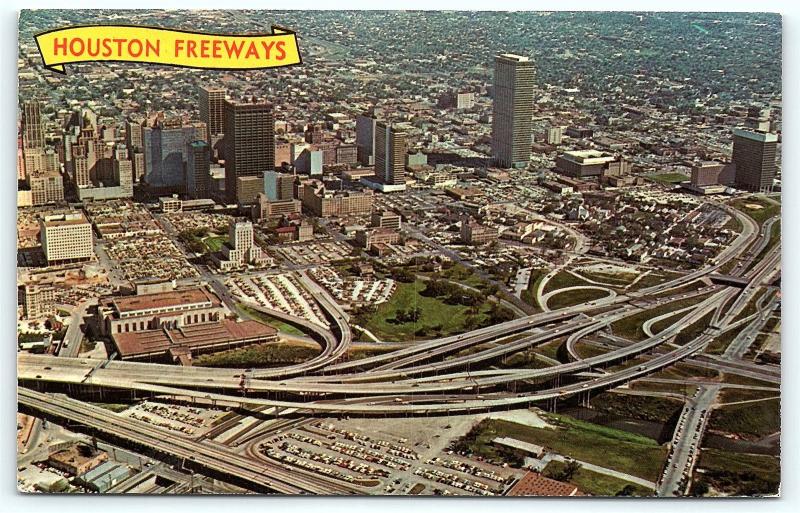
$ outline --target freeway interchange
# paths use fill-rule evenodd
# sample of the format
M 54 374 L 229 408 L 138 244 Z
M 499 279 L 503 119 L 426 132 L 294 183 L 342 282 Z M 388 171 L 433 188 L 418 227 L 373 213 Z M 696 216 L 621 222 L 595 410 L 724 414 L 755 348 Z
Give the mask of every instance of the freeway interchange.
M 742 232 L 711 264 L 663 283 L 603 300 L 534 314 L 461 334 L 422 342 L 384 354 L 352 361 L 343 360 L 353 341 L 347 316 L 329 294 L 300 270 L 300 282 L 315 296 L 330 324 L 330 329 L 279 312 L 263 311 L 302 326 L 323 346 L 320 355 L 300 364 L 270 369 L 236 369 L 187 367 L 119 361 L 99 362 L 82 358 L 24 354 L 18 356 L 19 403 L 26 409 L 86 426 L 98 432 L 186 460 L 202 468 L 234 477 L 256 489 L 289 493 L 352 493 L 341 483 L 336 490 L 309 472 L 286 472 L 277 464 L 245 457 L 213 442 L 191 440 L 132 419 L 125 419 L 70 397 L 41 392 L 51 386 L 59 390 L 114 390 L 213 407 L 229 407 L 275 416 L 288 415 L 305 418 L 321 415 L 436 415 L 519 408 L 573 396 L 588 397 L 591 393 L 617 387 L 699 354 L 719 334 L 744 326 L 747 333 L 766 322 L 765 313 L 777 303 L 775 289 L 769 288 L 756 304 L 756 312 L 740 319 L 756 290 L 766 287 L 780 271 L 780 244 L 765 250 L 774 217 L 759 228 L 751 218 L 731 209 L 742 225 Z M 638 341 L 632 341 L 598 355 L 582 358 L 575 347 L 582 339 L 630 316 L 689 298 L 694 300 L 671 325 Z M 541 368 L 498 368 L 490 365 L 500 358 L 565 337 L 569 361 Z M 671 459 L 660 492 L 673 493 L 679 486 L 678 463 L 692 470 L 687 442 L 676 434 Z M 712 284 L 707 278 L 734 259 L 739 261 L 730 273 L 746 281 L 743 287 Z M 675 337 L 711 314 L 713 321 L 683 346 L 673 344 Z M 739 336 L 724 357 L 734 362 L 746 350 L 747 340 Z M 607 367 L 639 358 L 638 365 Z M 697 288 L 687 291 L 684 286 L 703 280 Z

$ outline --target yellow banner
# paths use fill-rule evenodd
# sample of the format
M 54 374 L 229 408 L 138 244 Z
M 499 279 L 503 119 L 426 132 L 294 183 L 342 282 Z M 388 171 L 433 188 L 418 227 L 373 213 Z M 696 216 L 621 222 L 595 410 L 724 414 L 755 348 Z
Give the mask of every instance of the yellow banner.
M 302 64 L 296 33 L 273 25 L 272 34 L 256 35 L 242 35 L 212 34 L 159 28 L 122 25 L 95 25 L 62 28 L 42 33 L 35 36 L 45 67 L 60 73 L 65 73 L 64 64 L 91 62 L 135 62 L 194 68 L 230 70 L 258 69 Z

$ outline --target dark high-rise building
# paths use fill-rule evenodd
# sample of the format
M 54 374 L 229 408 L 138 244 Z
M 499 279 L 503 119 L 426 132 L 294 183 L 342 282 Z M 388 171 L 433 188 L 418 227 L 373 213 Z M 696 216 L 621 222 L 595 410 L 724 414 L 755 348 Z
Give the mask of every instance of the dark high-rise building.
M 771 191 L 776 172 L 777 135 L 765 132 L 734 129 L 734 136 L 732 161 L 736 165 L 735 184 L 737 188 L 755 192 L 767 192 Z
M 528 57 L 511 54 L 496 55 L 493 89 L 492 152 L 496 165 L 503 168 L 526 167 L 530 161 L 532 131 L 534 66 Z
M 41 102 L 34 100 L 23 102 L 22 122 L 23 124 L 23 141 L 24 149 L 43 149 L 45 145 L 45 133 L 41 113 Z
M 206 129 L 205 124 L 199 123 L 183 125 L 179 124 L 171 125 L 158 122 L 153 126 L 144 128 L 143 133 L 145 168 L 145 182 L 152 187 L 179 190 L 185 190 L 185 165 L 187 161 L 187 149 L 189 143 L 199 139 L 203 139 Z
M 374 165 L 375 151 L 375 127 L 376 121 L 373 117 L 366 115 L 359 115 L 356 120 L 356 134 L 357 156 L 358 160 L 362 165 L 367 166 Z
M 375 174 L 379 182 L 385 186 L 394 186 L 395 190 L 405 185 L 405 159 L 407 151 L 406 133 L 380 120 L 375 127 Z M 387 191 L 393 187 L 388 187 Z
M 262 176 L 265 171 L 274 170 L 275 158 L 274 121 L 271 105 L 263 102 L 237 102 L 225 101 L 225 131 L 224 146 L 226 175 L 225 179 L 226 193 L 230 202 L 234 203 L 238 202 L 237 187 L 237 178 L 248 176 Z
M 225 89 L 205 86 L 199 87 L 199 111 L 201 121 L 205 122 L 207 126 L 207 134 L 206 141 L 212 145 L 212 136 L 224 134 L 224 115 Z
M 187 183 L 186 190 L 187 194 L 193 198 L 210 198 L 210 148 L 208 142 L 200 140 L 189 142 L 187 150 Z

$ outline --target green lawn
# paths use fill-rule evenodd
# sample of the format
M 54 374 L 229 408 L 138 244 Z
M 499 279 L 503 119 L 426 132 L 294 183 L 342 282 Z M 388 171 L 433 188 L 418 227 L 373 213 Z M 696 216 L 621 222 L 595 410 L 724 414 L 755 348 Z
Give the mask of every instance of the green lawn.
M 759 438 L 776 432 L 781 429 L 780 409 L 780 399 L 770 399 L 756 402 L 723 406 L 714 410 L 709 422 L 709 428 L 750 438 Z
M 550 297 L 547 303 L 548 308 L 555 310 L 604 298 L 608 296 L 608 292 L 602 290 L 592 289 L 581 289 L 577 290 L 571 290 L 556 294 Z
M 346 354 L 346 360 L 357 360 L 374 356 L 385 354 L 392 351 L 397 349 L 390 349 L 377 347 L 373 348 L 359 348 L 353 347 L 348 350 Z
M 536 291 L 544 277 L 547 273 L 547 269 L 532 268 L 527 288 L 521 292 L 520 297 L 524 302 L 533 306 L 537 312 L 542 310 L 538 302 L 536 296 Z
M 203 239 L 203 242 L 209 250 L 209 251 L 214 252 L 219 251 L 223 245 L 227 242 L 228 238 L 224 236 L 210 236 Z
M 752 218 L 761 226 L 765 220 L 780 214 L 781 210 L 780 206 L 761 198 L 754 197 L 735 199 L 729 203 L 730 206 L 743 212 Z
M 594 496 L 615 496 L 627 486 L 632 487 L 632 496 L 649 496 L 653 495 L 654 491 L 648 488 L 617 478 L 582 468 L 579 468 L 568 482 L 578 487 L 582 492 L 590 494 Z M 559 461 L 551 461 L 544 469 L 543 474 L 547 477 L 556 479 L 567 465 Z
M 632 286 L 627 290 L 633 291 L 651 287 L 657 285 L 661 284 L 669 280 L 680 276 L 680 273 L 676 273 L 668 271 L 656 272 L 651 271 L 643 276 Z
M 427 286 L 421 279 L 411 283 L 398 282 L 397 287 L 390 300 L 378 306 L 364 327 L 383 341 L 405 341 L 457 334 L 473 329 L 486 319 L 489 306 L 487 301 L 479 307 L 477 315 L 470 314 L 468 306 L 448 304 L 438 298 L 424 296 L 420 294 Z M 415 308 L 420 308 L 420 317 L 417 321 L 397 322 L 398 311 L 407 311 Z
M 697 304 L 707 298 L 708 293 L 700 296 L 674 301 L 654 308 L 639 312 L 633 315 L 624 318 L 611 324 L 611 328 L 614 334 L 633 340 L 644 340 L 646 336 L 642 328 L 643 323 L 652 318 L 690 306 Z
M 646 175 L 646 177 L 655 181 L 665 184 L 675 184 L 690 180 L 689 177 L 683 174 L 679 173 L 663 173 L 661 174 L 652 174 Z
M 781 222 L 782 221 L 778 220 L 773 223 L 771 227 L 770 236 L 767 244 L 765 247 L 754 260 L 754 262 L 760 261 L 775 245 L 781 241 Z
M 543 294 L 560 289 L 575 286 L 582 286 L 591 285 L 591 284 L 580 278 L 566 271 L 561 271 L 554 276 L 544 285 Z
M 499 436 L 506 436 L 530 443 L 540 445 L 560 454 L 654 481 L 658 478 L 667 452 L 666 448 L 654 440 L 643 436 L 578 420 L 570 417 L 554 414 L 544 414 L 545 420 L 557 428 L 537 428 L 501 420 L 484 420 L 462 441 L 473 453 L 495 459 L 497 455 L 490 441 Z
M 640 274 L 636 272 L 617 273 L 597 271 L 581 270 L 575 272 L 582 276 L 597 282 L 613 286 L 619 288 L 623 288 L 633 282 Z
M 248 306 L 240 303 L 236 306 L 239 310 L 248 316 L 263 323 L 272 326 L 280 331 L 290 335 L 303 336 L 308 336 L 308 334 L 293 325 L 292 325 L 263 313 Z
M 583 341 L 579 341 L 575 347 L 578 354 L 581 358 L 589 358 L 597 356 L 608 353 L 610 351 L 609 349 L 600 347 L 586 343 Z

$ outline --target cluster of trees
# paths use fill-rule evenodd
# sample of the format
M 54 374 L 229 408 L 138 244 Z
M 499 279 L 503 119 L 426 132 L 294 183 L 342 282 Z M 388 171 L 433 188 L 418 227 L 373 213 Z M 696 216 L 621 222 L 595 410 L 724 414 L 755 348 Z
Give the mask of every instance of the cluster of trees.
M 779 487 L 779 478 L 771 479 L 766 479 L 762 476 L 750 471 L 739 472 L 723 470 L 709 470 L 704 473 L 703 477 L 692 486 L 691 494 L 695 496 L 702 496 L 708 493 L 712 485 L 716 489 L 732 495 L 741 496 L 769 495 L 778 493 Z
M 433 279 L 428 281 L 425 290 L 420 293 L 428 297 L 442 298 L 445 303 L 453 305 L 476 306 L 482 304 L 486 299 L 485 295 L 481 292 L 462 288 L 458 285 L 446 280 Z
M 188 251 L 195 253 L 204 253 L 206 249 L 206 245 L 202 242 L 202 238 L 207 234 L 208 230 L 207 228 L 192 228 L 180 232 L 178 235 L 178 239 L 184 244 Z
M 392 270 L 392 278 L 399 282 L 408 283 L 413 283 L 416 279 L 416 275 L 410 270 L 404 267 L 397 267 Z
M 422 309 L 419 307 L 411 307 L 407 309 L 399 309 L 396 313 L 394 318 L 394 322 L 399 323 L 417 322 L 421 319 L 422 315 Z
M 581 464 L 574 460 L 570 460 L 565 463 L 563 468 L 559 471 L 554 473 L 549 477 L 559 481 L 566 482 L 570 481 L 578 471 L 582 468 Z

